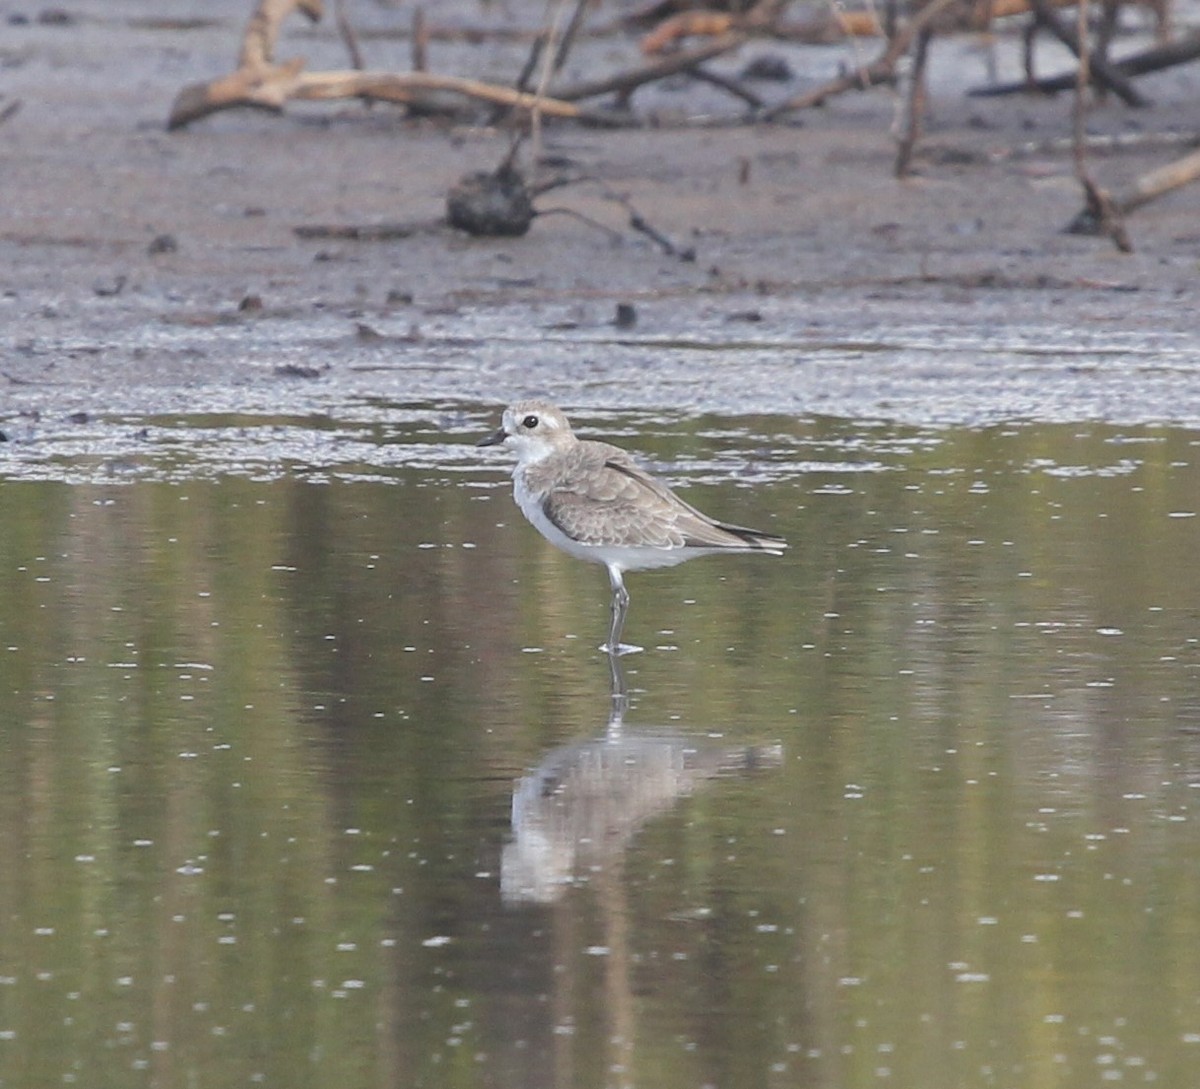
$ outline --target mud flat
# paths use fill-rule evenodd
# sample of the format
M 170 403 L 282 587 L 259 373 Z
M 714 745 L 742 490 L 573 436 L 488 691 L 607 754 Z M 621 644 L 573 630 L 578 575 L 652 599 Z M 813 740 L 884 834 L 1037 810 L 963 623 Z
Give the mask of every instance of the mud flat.
M 547 125 L 543 153 L 584 180 L 538 198 L 542 212 L 525 238 L 475 241 L 439 225 L 448 188 L 466 172 L 496 166 L 509 136 L 484 126 L 407 119 L 399 109 L 353 104 L 291 104 L 282 116 L 231 111 L 168 134 L 163 121 L 179 87 L 229 70 L 248 5 L 220 0 L 195 19 L 192 5 L 114 3 L 49 20 L 38 7 L 0 6 L 0 103 L 21 103 L 0 128 L 5 174 L 0 216 L 0 426 L 13 443 L 49 455 L 88 427 L 93 444 L 136 431 L 141 419 L 220 413 L 339 417 L 350 405 L 482 406 L 534 391 L 576 406 L 740 413 L 827 414 L 925 424 L 1035 419 L 1200 425 L 1200 185 L 1141 209 L 1129 222 L 1136 251 L 1123 256 L 1105 240 L 1062 233 L 1082 204 L 1069 153 L 1067 98 L 971 99 L 964 89 L 988 81 L 989 52 L 970 36 L 934 43 L 931 120 L 911 179 L 892 178 L 894 96 L 886 88 L 845 96 L 781 124 L 744 125 L 720 90 L 681 78 L 639 93 L 662 127 L 622 130 Z M 1093 158 L 1097 180 L 1113 189 L 1182 152 L 1169 135 L 1200 132 L 1200 65 L 1190 65 L 1138 81 L 1155 106 L 1135 111 L 1109 100 L 1090 115 L 1092 131 L 1137 138 L 1138 147 Z M 784 53 L 796 76 L 776 97 L 827 77 L 865 46 L 787 47 L 764 41 L 713 65 L 734 74 L 756 53 Z M 446 42 L 434 45 L 432 64 L 464 74 L 511 81 L 526 44 Z M 408 46 L 387 36 L 402 13 L 374 5 L 357 14 L 374 65 L 406 66 Z M 346 66 L 333 28 L 298 24 L 280 44 L 283 56 L 305 54 L 311 68 Z M 298 227 L 401 224 L 412 228 L 392 238 L 302 237 Z M 611 36 L 578 51 L 583 68 L 635 59 L 635 41 Z M 1004 35 L 990 49 L 1002 75 L 1015 73 L 1020 44 Z M 677 247 L 673 255 L 628 226 L 629 205 Z M 465 23 L 484 9 L 448 4 Z

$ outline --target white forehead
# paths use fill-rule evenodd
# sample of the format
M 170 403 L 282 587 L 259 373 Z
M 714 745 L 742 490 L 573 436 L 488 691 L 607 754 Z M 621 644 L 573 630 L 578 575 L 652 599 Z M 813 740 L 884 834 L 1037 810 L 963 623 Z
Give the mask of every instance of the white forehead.
M 507 408 L 504 414 L 504 429 L 510 434 L 529 433 L 533 430 L 542 431 L 552 431 L 569 430 L 569 425 L 563 413 L 554 406 L 543 402 L 519 402 Z M 532 417 L 537 421 L 532 429 L 526 422 Z

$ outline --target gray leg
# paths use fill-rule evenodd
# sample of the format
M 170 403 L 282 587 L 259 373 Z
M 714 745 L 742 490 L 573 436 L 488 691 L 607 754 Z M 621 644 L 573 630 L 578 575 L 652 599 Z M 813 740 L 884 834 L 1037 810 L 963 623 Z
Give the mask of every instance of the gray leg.
M 619 655 L 641 651 L 641 647 L 621 643 L 621 636 L 629 602 L 629 595 L 624 585 L 620 568 L 611 565 L 608 569 L 613 593 L 611 605 L 611 621 L 609 638 L 607 644 L 601 648 L 611 655 Z

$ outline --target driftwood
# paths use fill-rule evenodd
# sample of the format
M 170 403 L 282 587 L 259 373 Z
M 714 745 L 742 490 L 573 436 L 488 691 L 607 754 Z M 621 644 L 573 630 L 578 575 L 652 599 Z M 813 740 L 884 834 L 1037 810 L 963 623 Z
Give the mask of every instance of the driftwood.
M 357 98 L 417 105 L 429 102 L 433 96 L 447 93 L 555 117 L 584 118 L 585 110 L 567 102 L 456 76 L 435 75 L 427 72 L 396 73 L 355 70 L 305 73 L 303 57 L 276 63 L 274 53 L 281 23 L 295 9 L 315 20 L 323 15 L 321 0 L 260 0 L 246 28 L 235 72 L 207 83 L 186 86 L 177 95 L 168 118 L 168 129 L 177 129 L 220 110 L 246 106 L 279 112 L 288 100 L 321 100 Z
M 325 100 L 357 98 L 413 105 L 428 104 L 439 91 L 528 111 L 537 110 L 548 116 L 580 119 L 590 115 L 574 104 L 465 78 L 421 72 L 401 73 L 350 70 L 304 73 L 298 60 L 273 67 L 267 74 L 241 70 L 211 83 L 184 88 L 178 95 L 169 115 L 168 128 L 176 129 L 217 111 L 243 106 L 279 111 L 288 100 Z

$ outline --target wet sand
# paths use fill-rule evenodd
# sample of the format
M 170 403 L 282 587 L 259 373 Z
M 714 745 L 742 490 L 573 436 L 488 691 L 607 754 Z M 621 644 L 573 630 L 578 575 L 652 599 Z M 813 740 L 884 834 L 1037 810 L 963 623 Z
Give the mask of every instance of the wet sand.
M 81 6 L 65 26 L 38 22 L 39 8 L 0 7 L 0 93 L 22 106 L 2 127 L 5 201 L 0 205 L 2 429 L 51 443 L 70 413 L 108 419 L 196 412 L 334 412 L 348 401 L 491 403 L 528 391 L 550 393 L 566 404 L 729 412 L 778 410 L 956 422 L 1033 417 L 1200 421 L 1200 337 L 1194 300 L 1200 279 L 1200 185 L 1143 208 L 1128 223 L 1137 251 L 1122 256 L 1105 240 L 1062 233 L 1082 204 L 1069 152 L 1048 146 L 1070 133 L 1069 98 L 971 100 L 963 89 L 986 81 L 988 55 L 977 38 L 934 43 L 931 117 L 913 178 L 893 179 L 892 92 L 884 88 L 841 97 L 786 124 L 697 126 L 617 131 L 548 125 L 544 153 L 585 180 L 539 197 L 540 215 L 524 239 L 472 240 L 440 226 L 446 191 L 464 172 L 494 167 L 507 151 L 508 135 L 486 127 L 407 119 L 398 109 L 349 103 L 291 105 L 282 116 L 231 111 L 169 134 L 163 124 L 178 88 L 229 71 L 249 4 L 219 0 L 194 27 L 156 21 L 196 14 L 184 3 L 157 5 L 153 22 L 139 3 Z M 1097 133 L 1200 132 L 1200 65 L 1139 81 L 1157 104 L 1148 111 L 1104 103 L 1088 122 Z M 783 52 L 797 75 L 790 84 L 757 86 L 772 102 L 823 79 L 854 57 L 852 45 L 799 49 L 758 42 L 714 69 L 736 73 L 752 55 Z M 636 108 L 668 117 L 736 118 L 739 106 L 714 88 L 682 79 L 638 93 Z M 434 43 L 434 68 L 498 80 L 518 67 L 526 46 Z M 386 31 L 407 25 L 410 12 L 366 5 L 356 15 L 373 65 L 406 68 L 408 45 Z M 1113 190 L 1184 149 L 1152 146 L 1093 158 L 1097 180 Z M 292 22 L 279 54 L 308 56 L 310 68 L 346 66 L 334 30 Z M 415 224 L 411 236 L 387 241 L 299 238 L 302 226 Z M 617 67 L 636 61 L 636 42 L 612 36 L 581 47 L 579 65 Z M 670 255 L 630 227 L 618 194 L 694 260 Z M 992 46 L 1004 75 L 1014 75 L 1020 45 L 1010 32 Z M 634 306 L 633 327 L 613 326 L 618 303 Z M 563 207 L 607 225 L 607 232 L 552 210 Z M 463 23 L 484 18 L 471 4 L 454 6 Z M 1042 71 L 1060 68 L 1047 50 Z

